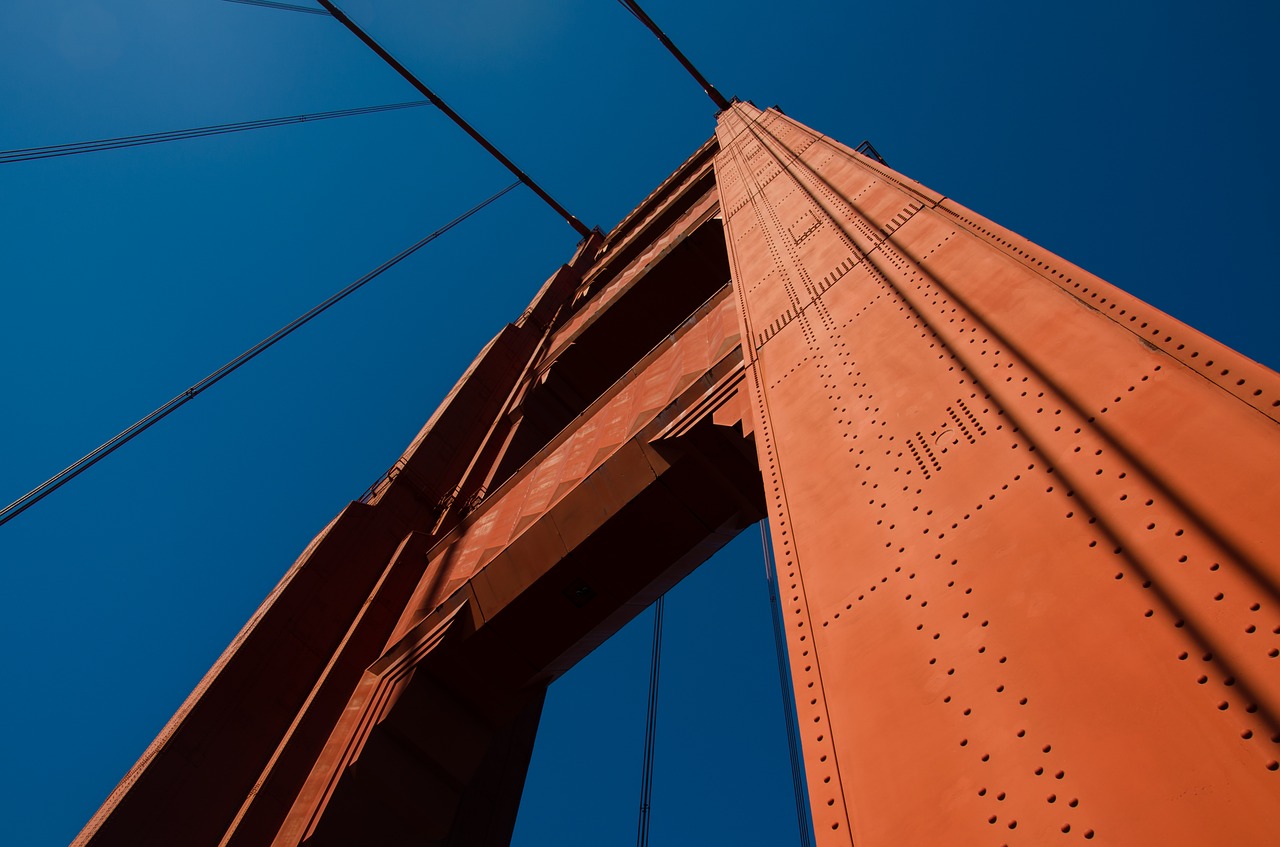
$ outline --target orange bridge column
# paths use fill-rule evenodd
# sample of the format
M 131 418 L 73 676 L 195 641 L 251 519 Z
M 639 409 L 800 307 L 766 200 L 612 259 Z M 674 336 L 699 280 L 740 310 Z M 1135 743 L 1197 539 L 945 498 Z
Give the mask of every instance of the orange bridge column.
M 1280 379 L 1271 372 L 1007 230 L 780 114 L 737 103 L 720 116 L 715 167 L 741 324 L 817 838 L 827 845 L 1172 844 L 1273 845 L 1280 828 L 1280 657 L 1280 562 L 1275 543 L 1280 501 Z

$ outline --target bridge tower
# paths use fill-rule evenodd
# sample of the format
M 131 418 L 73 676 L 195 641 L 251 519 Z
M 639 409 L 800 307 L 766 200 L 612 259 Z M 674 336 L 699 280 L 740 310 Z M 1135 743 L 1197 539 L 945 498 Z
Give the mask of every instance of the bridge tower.
M 504 844 L 509 840 L 546 686 L 744 528 L 769 520 L 815 835 L 821 845 L 1272 844 L 1280 825 L 1280 564 L 1274 523 L 1280 511 L 1280 378 L 1274 373 L 952 200 L 774 110 L 736 102 L 720 114 L 716 133 L 609 234 L 592 234 L 476 359 L 395 466 L 314 540 L 78 838 L 82 845 Z

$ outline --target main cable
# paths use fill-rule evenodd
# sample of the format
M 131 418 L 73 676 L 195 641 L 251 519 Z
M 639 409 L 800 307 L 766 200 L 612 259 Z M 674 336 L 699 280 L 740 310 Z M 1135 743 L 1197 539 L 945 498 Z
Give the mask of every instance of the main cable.
M 186 390 L 0 511 L 0 526 L 5 524 L 125 444 L 242 366 L 366 284 L 517 187 L 520 183 L 514 182 L 399 253 L 219 368 Z
M 653 768 L 656 733 L 656 722 L 659 687 L 661 648 L 664 611 L 664 596 L 660 596 L 654 604 L 654 627 L 652 647 L 642 773 L 641 796 L 637 837 L 637 847 L 647 847 L 648 842 Z
M 617 0 L 626 9 L 639 21 L 649 29 L 696 81 L 720 111 L 728 110 L 730 102 L 708 81 L 634 0 Z M 326 0 L 318 0 L 327 6 Z
M 399 103 L 338 110 L 191 128 L 88 141 L 0 151 L 0 164 L 28 161 L 146 145 L 279 126 L 418 107 L 429 105 L 429 101 L 420 100 Z
M 317 0 L 325 9 L 422 94 L 434 105 L 469 135 L 539 197 L 549 205 L 585 239 L 593 232 L 556 201 L 429 88 L 329 0 Z

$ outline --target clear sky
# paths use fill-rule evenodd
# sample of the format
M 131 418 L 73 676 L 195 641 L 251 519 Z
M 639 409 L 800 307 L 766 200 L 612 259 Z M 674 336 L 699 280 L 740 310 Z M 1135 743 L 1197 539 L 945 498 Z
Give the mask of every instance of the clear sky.
M 472 357 L 572 252 L 577 235 L 521 188 L 385 276 L 0 531 L 0 726 L 0 842 L 52 846 L 69 841 L 180 703 L 310 538 L 392 463 Z M 762 0 L 646 0 L 643 5 L 724 92 L 786 113 L 850 145 L 869 137 L 894 166 L 1274 368 L 1280 364 L 1280 292 L 1271 255 L 1278 232 L 1274 38 L 1280 16 L 1273 2 L 1069 2 L 768 3 Z M 508 175 L 440 115 L 427 108 L 0 167 L 0 502 L 14 499 L 267 334 L 509 181 Z M 346 0 L 346 10 L 587 224 L 611 227 L 714 130 L 712 104 L 619 4 L 605 0 L 422 2 L 418 0 Z M 6 0 L 0 4 L 0 150 L 411 100 L 416 94 L 333 20 L 212 0 Z M 794 820 L 758 540 L 749 534 L 671 594 L 659 720 L 652 844 L 794 844 Z M 646 614 L 552 688 L 515 839 L 519 845 L 628 844 L 635 838 L 649 633 Z

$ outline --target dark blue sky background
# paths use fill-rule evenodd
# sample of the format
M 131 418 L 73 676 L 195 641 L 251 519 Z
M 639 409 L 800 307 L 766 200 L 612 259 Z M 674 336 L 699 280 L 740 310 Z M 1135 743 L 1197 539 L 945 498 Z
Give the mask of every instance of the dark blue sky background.
M 523 188 L 449 234 L 0 531 L 0 763 L 0 841 L 51 846 L 71 840 L 310 538 L 394 460 L 476 352 L 571 253 L 577 236 Z M 894 166 L 1271 366 L 1280 364 L 1275 246 L 1277 239 L 1275 3 L 773 3 L 762 0 L 646 0 L 645 7 L 725 93 L 771 105 L 850 145 L 869 137 Z M 425 108 L 0 168 L 0 502 L 12 500 L 309 307 L 508 182 L 508 175 L 439 114 Z M 610 228 L 714 130 L 712 105 L 619 5 L 605 0 L 422 2 L 418 0 L 346 0 L 347 11 L 585 222 Z M 6 0 L 0 7 L 0 150 L 409 100 L 415 93 L 331 19 L 210 0 Z M 653 844 L 794 844 L 794 824 L 758 539 L 749 533 L 670 596 L 653 812 Z M 649 632 L 646 614 L 552 689 L 515 840 L 521 845 L 627 844 L 635 837 Z

